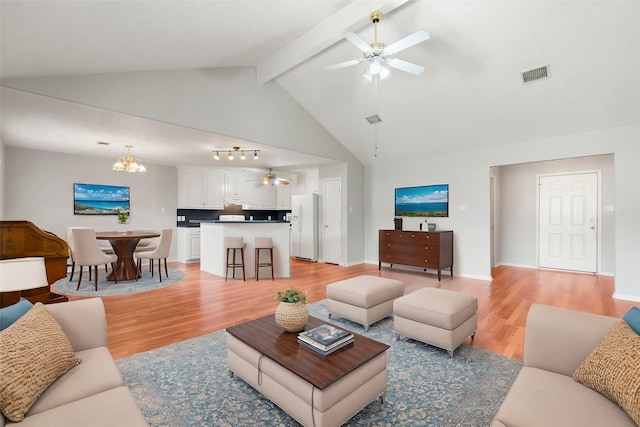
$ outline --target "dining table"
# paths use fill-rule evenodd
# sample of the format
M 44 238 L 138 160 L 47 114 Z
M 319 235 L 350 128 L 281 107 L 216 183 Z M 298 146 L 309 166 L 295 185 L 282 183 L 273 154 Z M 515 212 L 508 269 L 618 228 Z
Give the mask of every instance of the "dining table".
M 140 273 L 133 258 L 136 247 L 141 239 L 153 238 L 160 237 L 160 233 L 152 231 L 135 231 L 117 232 L 96 232 L 96 240 L 108 240 L 117 256 L 115 267 L 107 277 L 108 281 L 122 281 L 139 279 Z

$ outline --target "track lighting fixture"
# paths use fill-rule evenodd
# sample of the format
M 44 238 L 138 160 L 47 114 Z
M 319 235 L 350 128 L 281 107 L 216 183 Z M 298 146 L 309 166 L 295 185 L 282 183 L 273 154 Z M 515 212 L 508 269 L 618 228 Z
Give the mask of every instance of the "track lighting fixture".
M 240 152 L 240 160 L 246 160 L 246 156 L 245 151 L 254 152 L 253 159 L 256 160 L 259 160 L 258 153 L 260 150 L 257 149 L 241 150 L 240 147 L 235 146 L 231 148 L 217 148 L 212 150 L 214 153 L 214 159 L 219 161 L 220 157 L 220 152 L 228 152 L 227 156 L 228 160 L 234 160 L 234 153 Z

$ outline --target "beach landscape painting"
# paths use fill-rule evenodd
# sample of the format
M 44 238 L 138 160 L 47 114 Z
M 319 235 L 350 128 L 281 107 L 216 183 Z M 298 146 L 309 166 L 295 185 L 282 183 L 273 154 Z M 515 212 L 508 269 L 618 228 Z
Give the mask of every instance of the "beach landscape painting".
M 395 188 L 395 216 L 400 217 L 448 217 L 448 184 L 438 184 L 436 185 L 431 185 L 411 187 Z
M 123 211 L 129 212 L 130 208 L 130 188 L 123 186 L 115 186 L 96 184 L 90 184 L 74 183 L 74 214 L 81 215 L 117 215 Z

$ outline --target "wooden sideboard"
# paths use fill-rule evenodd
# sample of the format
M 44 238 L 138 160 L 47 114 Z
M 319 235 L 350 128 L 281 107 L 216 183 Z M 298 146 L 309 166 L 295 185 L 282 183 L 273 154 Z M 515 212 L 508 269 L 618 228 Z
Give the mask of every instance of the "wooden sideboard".
M 441 269 L 450 268 L 451 276 L 453 275 L 453 231 L 413 231 L 391 230 L 379 230 L 379 271 L 383 262 L 389 263 L 391 268 L 395 264 L 407 265 L 428 269 L 437 269 L 439 282 L 441 279 Z

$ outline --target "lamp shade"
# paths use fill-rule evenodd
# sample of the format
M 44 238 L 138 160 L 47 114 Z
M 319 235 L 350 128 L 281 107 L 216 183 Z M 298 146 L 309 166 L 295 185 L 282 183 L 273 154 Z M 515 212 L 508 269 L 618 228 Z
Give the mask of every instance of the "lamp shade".
M 27 257 L 20 258 L 0 260 L 0 292 L 9 292 L 18 291 L 48 286 L 44 258 L 42 257 Z

